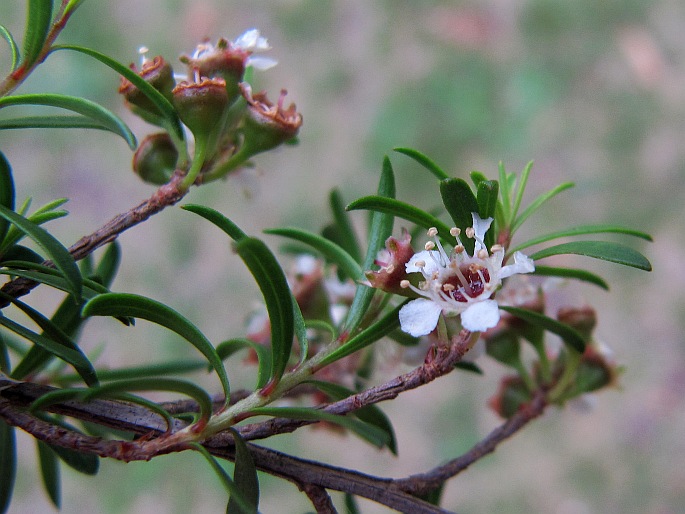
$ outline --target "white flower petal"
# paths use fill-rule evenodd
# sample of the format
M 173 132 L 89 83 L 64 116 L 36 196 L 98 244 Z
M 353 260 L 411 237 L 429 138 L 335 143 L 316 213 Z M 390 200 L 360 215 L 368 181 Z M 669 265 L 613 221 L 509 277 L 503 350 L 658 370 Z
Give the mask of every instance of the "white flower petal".
M 513 254 L 514 260 L 514 264 L 505 266 L 501 269 L 498 275 L 501 280 L 515 274 L 530 273 L 535 271 L 534 261 L 521 252 L 518 251 Z
M 464 328 L 472 332 L 482 332 L 497 325 L 499 321 L 500 317 L 498 305 L 495 300 L 483 300 L 469 306 L 465 311 L 461 313 L 461 321 Z
M 257 44 L 257 43 L 260 38 L 259 29 L 249 29 L 237 38 L 233 43 L 236 46 L 244 50 L 253 50 Z
M 440 256 L 439 252 L 433 250 L 431 251 L 423 250 L 413 255 L 411 259 L 406 263 L 405 268 L 407 273 L 421 272 L 421 269 L 416 266 L 416 261 L 423 261 L 425 264 L 424 271 L 429 275 L 438 270 L 439 266 L 435 262 L 440 260 Z
M 263 71 L 267 70 L 277 65 L 278 61 L 274 59 L 268 57 L 260 56 L 250 56 L 247 60 L 247 65 L 252 67 L 258 70 Z
M 399 318 L 402 330 L 407 333 L 415 337 L 426 335 L 433 331 L 437 325 L 441 309 L 439 305 L 431 300 L 419 298 L 411 301 L 400 309 Z
M 481 219 L 477 212 L 472 212 L 473 225 L 474 233 L 475 231 L 476 248 L 474 251 L 474 256 L 480 249 L 484 248 L 480 241 L 483 241 L 486 233 L 489 229 L 494 219 L 491 217 L 485 219 Z

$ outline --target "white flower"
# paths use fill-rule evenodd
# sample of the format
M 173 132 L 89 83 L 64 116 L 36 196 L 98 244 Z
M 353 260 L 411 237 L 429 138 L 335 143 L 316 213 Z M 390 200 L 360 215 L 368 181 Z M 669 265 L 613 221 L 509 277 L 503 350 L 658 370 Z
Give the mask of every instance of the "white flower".
M 246 31 L 232 42 L 233 47 L 251 53 L 249 54 L 268 51 L 272 48 L 268 43 L 267 39 L 261 36 L 259 30 L 254 28 Z M 269 69 L 277 65 L 278 61 L 274 59 L 262 56 L 258 56 L 250 55 L 246 61 L 246 65 L 262 71 Z
M 534 261 L 519 251 L 513 254 L 514 264 L 502 266 L 505 250 L 501 245 L 494 245 L 489 253 L 484 243 L 485 232 L 490 228 L 493 218 L 481 219 L 477 213 L 472 213 L 473 225 L 466 230 L 466 235 L 475 239 L 474 253 L 470 257 L 459 239 L 460 230 L 454 227 L 450 233 L 457 238 L 458 243 L 449 256 L 441 245 L 434 227 L 427 234 L 435 240 L 426 244 L 425 250 L 415 254 L 406 265 L 407 273 L 422 273 L 424 280 L 416 287 L 407 280 L 402 281 L 402 286 L 409 288 L 422 297 L 410 302 L 400 310 L 399 317 L 402 330 L 416 337 L 428 334 L 435 329 L 440 315 L 461 315 L 462 326 L 469 331 L 478 332 L 494 327 L 500 319 L 498 303 L 490 297 L 502 285 L 502 280 L 515 274 L 534 272 Z

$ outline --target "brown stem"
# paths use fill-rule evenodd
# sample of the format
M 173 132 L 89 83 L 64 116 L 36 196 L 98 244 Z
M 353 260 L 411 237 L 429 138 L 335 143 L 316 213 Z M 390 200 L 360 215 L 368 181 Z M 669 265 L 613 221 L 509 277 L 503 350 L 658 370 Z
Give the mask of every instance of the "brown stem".
M 329 495 L 324 488 L 310 484 L 304 484 L 299 487 L 307 496 L 316 510 L 317 514 L 337 514 L 337 510 L 335 508 Z

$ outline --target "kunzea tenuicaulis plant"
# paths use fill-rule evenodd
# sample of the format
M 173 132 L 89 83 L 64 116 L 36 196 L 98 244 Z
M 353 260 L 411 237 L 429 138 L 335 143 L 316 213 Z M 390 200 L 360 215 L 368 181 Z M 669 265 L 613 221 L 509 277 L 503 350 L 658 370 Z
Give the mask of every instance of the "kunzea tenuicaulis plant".
M 227 494 L 227 513 L 258 513 L 261 473 L 292 481 L 318 512 L 336 512 L 329 491 L 343 491 L 347 510 L 358 511 L 355 498 L 368 498 L 401 512 L 444 512 L 439 493 L 447 482 L 552 406 L 561 406 L 617 384 L 623 370 L 596 334 L 597 314 L 591 305 L 568 305 L 549 313 L 547 295 L 560 284 L 573 280 L 608 290 L 607 282 L 590 270 L 557 266 L 559 254 L 587 257 L 650 271 L 650 262 L 631 246 L 608 240 L 604 236 L 649 239 L 647 234 L 621 226 L 603 224 L 562 228 L 521 242 L 517 238 L 525 221 L 574 184 L 564 183 L 523 205 L 524 191 L 536 188 L 531 163 L 519 175 L 501 168 L 491 177 L 476 171 L 465 178 L 449 174 L 424 154 L 409 148 L 394 149 L 433 178 L 434 202 L 425 208 L 397 198 L 392 161 L 385 157 L 376 191 L 346 205 L 339 190 L 330 192 L 328 222 L 317 232 L 292 226 L 264 230 L 289 242 L 279 258 L 259 235 L 249 234 L 210 205 L 188 204 L 181 206 L 226 241 L 226 251 L 236 253 L 255 280 L 263 298 L 258 308 L 245 308 L 246 324 L 231 328 L 220 318 L 211 332 L 226 332 L 223 341 L 213 341 L 185 314 L 166 304 L 177 300 L 111 291 L 121 259 L 117 236 L 180 202 L 192 187 L 217 186 L 263 154 L 300 138 L 302 116 L 281 89 L 275 102 L 251 86 L 252 73 L 275 66 L 266 37 L 253 28 L 234 39 L 204 40 L 178 63 L 141 47 L 139 64 L 125 65 L 94 49 L 55 42 L 83 0 L 27 1 L 27 23 L 21 46 L 6 27 L 0 26 L 12 60 L 0 85 L 0 129 L 99 129 L 118 135 L 131 147 L 134 173 L 157 188 L 153 194 L 68 247 L 51 234 L 49 222 L 66 217 L 62 198 L 32 211 L 30 198 L 18 203 L 11 164 L 0 152 L 0 272 L 7 278 L 0 291 L 0 509 L 8 513 L 18 467 L 17 427 L 35 437 L 42 484 L 55 507 L 61 504 L 59 471 L 62 462 L 85 474 L 98 474 L 100 459 L 147 460 L 172 452 L 203 455 L 216 477 L 216 486 Z M 506 421 L 472 451 L 406 477 L 386 478 L 309 460 L 258 443 L 315 424 L 337 433 L 350 432 L 378 449 L 399 452 L 392 422 L 421 424 L 412 414 L 391 421 L 377 405 L 456 371 L 483 373 L 482 360 L 492 358 L 507 368 L 488 405 Z M 60 51 L 78 54 L 86 67 L 93 60 L 121 75 L 118 92 L 131 113 L 156 128 L 140 140 L 118 115 L 87 98 L 53 93 L 20 93 L 20 89 L 39 65 L 50 71 L 52 53 Z M 119 323 L 107 333 L 109 345 L 132 340 L 147 357 L 149 341 L 136 338 L 135 324 L 145 321 L 160 325 L 193 348 L 195 358 L 111 368 L 98 363 L 98 352 L 84 351 L 82 328 L 97 316 L 113 317 Z M 49 289 L 64 295 L 55 311 L 47 311 L 40 296 Z M 229 377 L 237 366 L 254 370 L 251 383 L 234 383 Z M 23 114 L 25 105 L 57 107 L 69 114 Z M 217 377 L 215 387 L 200 387 L 196 377 L 209 371 Z M 151 400 L 150 391 L 184 396 L 162 403 Z M 231 310 L 245 307 L 233 301 L 227 287 L 226 298 L 215 299 Z M 193 280 L 169 271 L 170 280 Z

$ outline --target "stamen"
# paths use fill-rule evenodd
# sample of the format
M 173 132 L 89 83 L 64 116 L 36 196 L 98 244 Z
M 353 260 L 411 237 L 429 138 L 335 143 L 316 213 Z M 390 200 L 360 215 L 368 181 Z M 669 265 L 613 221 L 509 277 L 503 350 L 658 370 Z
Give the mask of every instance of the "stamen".
M 392 274 L 395 270 L 395 265 L 391 264 L 387 266 L 385 270 L 387 273 Z
M 465 229 L 465 233 L 468 238 L 474 238 L 475 234 L 475 230 L 473 227 L 469 227 Z
M 148 61 L 147 55 L 145 55 L 149 52 L 149 48 L 145 46 L 141 46 L 138 50 L 139 55 L 140 53 L 141 59 L 141 67 L 143 67 Z
M 408 288 L 410 285 L 410 281 L 405 279 L 400 281 L 400 287 L 404 289 L 404 288 Z
M 427 241 L 424 246 L 425 250 L 430 251 L 434 249 L 436 245 L 435 244 L 435 243 L 431 241 Z
M 450 234 L 454 237 L 458 237 L 461 233 L 461 229 L 460 229 L 457 227 L 452 227 L 450 230 Z
M 463 253 L 465 251 L 465 247 L 461 244 L 454 247 L 454 253 L 459 254 Z
M 484 260 L 488 258 L 489 256 L 487 250 L 483 248 L 484 249 L 479 250 L 477 254 L 477 257 L 480 259 Z
M 425 267 L 426 266 L 426 262 L 422 260 L 419 260 L 414 263 L 416 267 L 420 269 Z
M 494 253 L 504 250 L 503 246 L 499 244 L 496 244 L 491 247 L 491 252 Z
M 427 235 L 430 237 L 434 237 L 437 236 L 438 233 L 437 228 L 433 227 L 432 227 L 427 231 Z
M 442 287 L 442 289 L 446 292 L 450 292 L 455 290 L 456 288 L 457 287 L 452 284 L 444 284 Z

